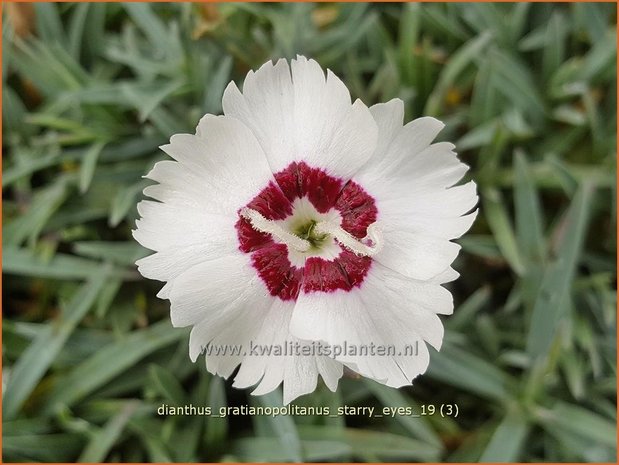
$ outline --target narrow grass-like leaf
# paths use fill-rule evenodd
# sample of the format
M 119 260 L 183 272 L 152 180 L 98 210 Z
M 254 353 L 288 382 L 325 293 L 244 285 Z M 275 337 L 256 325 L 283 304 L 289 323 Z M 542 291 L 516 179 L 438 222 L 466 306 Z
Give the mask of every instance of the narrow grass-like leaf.
M 181 407 L 185 405 L 187 399 L 181 384 L 171 372 L 158 365 L 151 365 L 149 368 L 149 377 L 154 386 L 161 395 L 173 406 L 177 406 Z
M 494 432 L 488 445 L 479 459 L 479 462 L 517 462 L 519 458 L 529 427 L 528 423 L 519 411 L 510 411 L 498 425 Z
M 547 25 L 545 41 L 545 46 L 543 52 L 542 76 L 548 81 L 564 60 L 565 48 L 564 40 L 565 34 L 565 18 L 559 12 L 555 12 L 551 17 Z
M 169 321 L 163 321 L 141 331 L 137 331 L 102 349 L 95 355 L 81 363 L 65 376 L 57 380 L 52 391 L 46 401 L 45 413 L 52 413 L 59 405 L 66 405 L 70 406 L 88 395 L 153 352 L 172 343 L 185 336 L 185 332 L 171 327 Z M 114 359 L 114 363 L 109 362 Z
M 101 51 L 105 45 L 105 32 L 106 12 L 109 10 L 105 4 L 92 2 L 94 3 L 89 3 L 89 7 L 83 34 L 82 39 L 82 49 L 86 58 L 92 61 L 101 55 Z
M 165 83 L 157 83 L 154 85 L 150 85 L 142 89 L 138 86 L 126 84 L 119 87 L 124 98 L 128 101 L 138 110 L 140 122 L 144 122 L 157 107 L 166 99 L 184 85 L 183 81 L 178 80 Z
M 616 438 L 617 430 L 615 420 L 607 419 L 592 411 L 579 406 L 570 404 L 563 402 L 559 402 L 554 407 L 549 410 L 538 410 L 537 412 L 539 419 L 545 427 L 551 430 L 556 429 L 572 433 L 588 441 L 592 441 L 616 448 Z
M 539 91 L 536 87 L 530 71 L 512 56 L 504 52 L 495 49 L 490 52 L 490 57 L 494 62 L 493 68 L 496 73 L 493 77 L 493 81 L 496 89 L 500 92 L 518 108 L 519 108 L 535 119 L 540 121 L 546 111 L 544 102 Z
M 527 341 L 527 352 L 535 358 L 546 354 L 550 347 L 556 333 L 556 326 L 560 319 L 565 316 L 566 308 L 570 298 L 570 286 L 577 266 L 589 219 L 592 190 L 591 186 L 587 186 L 580 189 L 573 199 L 563 224 L 564 230 L 558 257 L 555 263 L 547 269 L 542 281 L 539 295 L 533 310 Z
M 449 62 L 442 71 L 434 90 L 428 99 L 425 109 L 424 114 L 429 115 L 438 115 L 446 92 L 455 82 L 458 77 L 464 70 L 468 66 L 473 63 L 475 59 L 484 49 L 490 41 L 491 37 L 490 33 L 482 33 L 475 39 L 467 43 L 452 56 Z
M 3 173 L 2 180 L 3 189 L 13 184 L 14 182 L 39 170 L 52 166 L 57 163 L 59 158 L 57 153 L 50 153 L 50 154 L 40 157 L 30 159 L 25 163 L 21 163 L 15 166 L 8 167 Z
M 231 452 L 236 457 L 243 462 L 265 463 L 274 462 L 288 462 L 292 460 L 287 451 L 283 450 L 278 440 L 274 438 L 270 438 L 252 437 L 253 438 L 242 438 L 233 442 Z M 351 447 L 346 444 L 334 441 L 304 440 L 302 446 L 308 461 L 322 462 L 343 460 L 351 454 Z
M 503 256 L 494 239 L 491 235 L 471 235 L 459 239 L 459 243 L 464 251 L 467 253 L 481 257 L 494 261 L 500 261 L 504 260 Z
M 2 121 L 7 132 L 11 134 L 28 133 L 30 129 L 28 126 L 23 125 L 23 123 L 27 110 L 26 106 L 16 91 L 6 85 L 2 90 L 3 108 Z M 3 178 L 3 183 L 5 182 Z
M 77 327 L 72 333 L 61 350 L 53 364 L 54 368 L 64 368 L 72 366 L 86 357 L 91 355 L 102 347 L 109 343 L 113 339 L 109 333 L 99 330 L 81 328 Z M 26 350 L 31 343 L 46 331 L 47 323 L 36 323 L 16 322 L 7 321 L 3 326 L 3 337 L 7 337 L 5 354 L 13 360 L 19 358 Z M 104 290 L 104 288 L 99 293 L 99 299 Z
M 492 189 L 485 189 L 482 195 L 483 201 L 483 209 L 498 246 L 502 253 L 505 259 L 516 274 L 520 275 L 524 273 L 525 267 L 522 261 L 522 255 L 517 243 L 513 228 L 509 219 L 504 203 L 503 199 L 498 190 Z
M 602 39 L 595 43 L 594 47 L 586 55 L 579 72 L 577 78 L 588 82 L 595 83 L 599 81 L 609 69 L 614 69 L 617 54 L 616 39 L 616 31 L 611 30 L 607 30 Z
M 66 38 L 59 11 L 60 5 L 56 3 L 38 3 L 33 7 L 35 8 L 37 32 L 42 39 L 43 40 L 49 43 L 57 42 L 64 46 L 66 42 Z
M 586 365 L 582 361 L 580 357 L 573 355 L 573 356 L 562 358 L 562 364 L 563 372 L 565 376 L 568 387 L 572 396 L 578 400 L 582 400 L 583 396 L 586 391 L 585 385 L 586 381 Z
M 124 242 L 84 241 L 76 241 L 74 244 L 74 252 L 78 255 L 95 259 L 108 260 L 118 264 L 131 266 L 135 264 L 135 261 L 149 254 L 149 251 L 145 249 L 136 242 Z
M 363 16 L 361 23 L 357 24 L 355 28 L 330 47 L 322 52 L 320 56 L 322 61 L 325 63 L 334 63 L 339 59 L 351 48 L 364 38 L 364 36 L 368 34 L 370 29 L 375 26 L 377 18 L 373 11 Z
M 64 179 L 60 179 L 55 183 L 38 192 L 33 199 L 29 207 L 27 212 L 4 227 L 3 234 L 3 243 L 10 247 L 14 247 L 18 246 L 28 238 L 34 241 L 49 219 L 65 200 L 68 192 L 68 186 Z
M 517 153 L 514 159 L 515 182 L 514 187 L 516 226 L 516 236 L 519 249 L 529 261 L 539 261 L 545 257 L 545 245 L 543 236 L 542 213 L 537 192 L 531 178 L 528 164 L 523 153 Z
M 509 4 L 513 7 L 508 14 L 509 16 L 508 27 L 510 30 L 510 43 L 512 46 L 517 43 L 518 39 L 522 37 L 524 29 L 528 26 L 527 22 L 531 8 L 531 4 L 527 2 Z
M 466 325 L 470 321 L 474 320 L 476 314 L 489 302 L 491 295 L 490 287 L 485 286 L 477 290 L 472 294 L 455 310 L 453 315 L 446 322 L 446 327 L 453 331 L 457 331 Z
M 571 5 L 573 13 L 573 18 L 577 25 L 583 27 L 588 35 L 589 40 L 592 44 L 603 40 L 608 22 L 608 19 L 602 10 L 606 5 L 594 3 L 590 5 L 575 3 Z
M 153 4 L 123 3 L 123 6 L 127 11 L 130 16 L 142 31 L 148 38 L 151 44 L 160 52 L 169 52 L 173 43 L 168 40 L 168 31 L 163 22 L 153 11 Z
M 3 436 L 15 436 L 33 434 L 44 434 L 52 432 L 52 423 L 47 419 L 38 417 L 36 418 L 22 418 L 3 422 Z
M 440 451 L 439 447 L 425 442 L 394 434 L 353 428 L 340 429 L 323 427 L 303 426 L 299 428 L 302 440 L 326 440 L 349 444 L 353 457 L 364 460 L 375 459 L 371 461 L 402 461 L 406 460 L 425 461 L 435 461 Z
M 161 440 L 160 434 L 158 434 L 145 427 L 143 418 L 139 419 L 139 422 L 135 417 L 129 420 L 128 428 L 138 436 L 145 446 L 147 453 L 147 455 L 151 463 L 169 463 L 173 462 L 170 454 Z
M 222 109 L 222 96 L 226 86 L 230 81 L 230 76 L 233 65 L 233 61 L 230 56 L 226 56 L 222 62 L 219 65 L 211 77 L 209 84 L 205 92 L 204 111 L 209 113 L 216 114 L 220 113 Z
M 44 434 L 40 435 L 32 434 L 28 434 L 13 436 L 3 436 L 2 446 L 3 454 L 8 460 L 14 459 L 21 461 L 44 462 L 52 462 L 61 461 L 72 462 L 78 454 L 84 443 L 84 438 L 82 434 L 76 433 L 59 433 L 57 434 Z
M 135 208 L 137 195 L 150 183 L 144 181 L 140 181 L 132 185 L 126 187 L 117 192 L 112 202 L 108 223 L 112 227 L 116 227 L 127 215 L 131 209 Z
M 59 319 L 48 326 L 39 335 L 20 358 L 11 371 L 3 398 L 3 419 L 10 419 L 15 417 L 24 402 L 44 375 L 77 325 L 91 308 L 108 275 L 111 271 L 109 267 L 104 267 L 91 277 L 88 282 L 84 284 L 67 305 Z
M 228 431 L 228 420 L 227 416 L 220 416 L 219 409 L 227 407 L 227 401 L 224 387 L 224 383 L 221 377 L 211 377 L 209 385 L 208 405 L 210 405 L 214 414 L 206 419 L 206 429 L 205 440 L 207 447 L 214 449 L 220 448 L 222 443 Z
M 29 76 L 40 90 L 49 95 L 56 95 L 60 92 L 80 89 L 89 78 L 89 76 L 80 64 L 71 57 L 64 46 L 55 41 L 47 42 L 32 39 L 27 42 L 18 42 L 20 56 L 20 60 L 15 60 L 16 67 L 26 72 L 30 71 Z
M 21 276 L 72 280 L 77 279 L 87 279 L 101 268 L 101 262 L 81 258 L 65 254 L 57 254 L 52 258 L 48 260 L 44 260 L 34 255 L 31 251 L 21 248 L 6 247 L 3 251 L 2 258 L 3 272 L 9 274 Z M 121 273 L 122 276 L 129 277 L 130 273 L 116 270 L 117 273 Z
M 303 455 L 301 443 L 293 417 L 280 415 L 268 417 L 274 431 L 280 442 L 282 450 L 285 451 L 287 457 L 296 462 L 303 462 Z M 259 403 L 266 407 L 272 407 L 281 406 L 281 395 L 279 391 L 274 391 L 270 393 L 259 397 L 258 398 Z
M 80 60 L 81 49 L 84 38 L 84 34 L 86 26 L 87 18 L 91 4 L 89 3 L 80 3 L 75 6 L 68 28 L 68 38 L 69 50 L 71 54 L 76 60 Z
M 15 38 L 15 33 L 12 22 L 9 18 L 9 14 L 6 14 L 1 18 L 2 22 L 2 42 L 4 45 L 2 57 L 2 81 L 3 87 L 8 75 L 8 71 L 12 56 L 13 48 L 13 42 Z
M 444 345 L 440 352 L 431 354 L 431 362 L 428 372 L 428 376 L 466 390 L 482 397 L 498 400 L 505 400 L 508 396 L 506 375 L 496 366 L 482 359 L 459 348 Z
M 102 428 L 93 434 L 88 444 L 81 453 L 77 461 L 81 463 L 99 463 L 105 460 L 114 444 L 120 438 L 128 422 L 138 406 L 137 402 L 128 402 L 122 410 L 108 421 Z
M 80 192 L 83 193 L 87 191 L 92 181 L 99 156 L 105 144 L 106 143 L 95 143 L 85 152 L 83 161 L 81 166 L 79 184 Z
M 450 4 L 441 4 L 431 5 L 424 5 L 421 10 L 423 21 L 425 27 L 434 31 L 439 34 L 444 35 L 459 43 L 468 41 L 471 34 L 461 22 L 460 16 L 452 14 L 450 11 L 444 11 L 445 7 L 449 8 Z
M 479 68 L 473 88 L 473 94 L 471 98 L 471 104 L 469 108 L 469 118 L 472 126 L 471 131 L 462 137 L 474 138 L 473 134 L 483 131 L 487 138 L 487 142 L 491 141 L 497 123 L 493 118 L 499 114 L 501 107 L 499 97 L 492 78 L 494 74 L 494 61 L 484 57 L 480 62 Z
M 369 389 L 381 402 L 383 406 L 396 408 L 401 407 L 413 407 L 416 412 L 420 412 L 419 406 L 412 399 L 406 398 L 402 392 L 397 390 L 392 389 L 371 380 L 365 380 L 365 383 Z M 430 425 L 426 418 L 420 418 L 402 415 L 399 415 L 395 417 L 401 425 L 409 431 L 412 435 L 437 447 L 441 447 L 441 441 Z
M 417 74 L 415 71 L 416 66 L 415 61 L 415 49 L 417 45 L 420 30 L 421 10 L 421 5 L 416 3 L 407 3 L 400 24 L 399 34 L 400 38 L 398 46 L 398 59 L 401 70 L 401 74 L 403 82 L 416 88 L 416 78 Z

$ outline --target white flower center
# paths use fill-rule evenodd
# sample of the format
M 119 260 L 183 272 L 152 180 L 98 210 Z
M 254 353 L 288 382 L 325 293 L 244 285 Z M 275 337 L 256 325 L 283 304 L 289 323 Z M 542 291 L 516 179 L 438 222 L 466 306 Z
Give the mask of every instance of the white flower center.
M 341 227 L 341 218 L 337 210 L 333 209 L 324 214 L 319 213 L 306 198 L 294 200 L 293 206 L 294 214 L 283 220 L 269 220 L 257 211 L 247 207 L 243 208 L 239 213 L 243 218 L 247 219 L 255 230 L 271 235 L 274 240 L 287 246 L 295 263 L 310 256 L 320 256 L 328 259 L 337 257 L 339 250 L 335 241 L 341 246 L 360 256 L 372 256 L 379 252 L 382 246 L 380 231 L 376 222 L 371 224 L 367 229 L 367 234 L 365 238 L 360 240 Z

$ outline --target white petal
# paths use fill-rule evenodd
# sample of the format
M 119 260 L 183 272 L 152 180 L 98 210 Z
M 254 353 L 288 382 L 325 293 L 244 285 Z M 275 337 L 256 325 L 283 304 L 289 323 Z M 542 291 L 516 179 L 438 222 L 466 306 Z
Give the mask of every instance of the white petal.
M 270 359 L 262 379 L 255 389 L 250 393 L 253 395 L 263 395 L 273 391 L 281 384 L 284 379 L 285 364 L 280 360 Z
M 429 362 L 429 356 L 425 341 L 439 350 L 443 339 L 443 326 L 436 313 L 450 313 L 453 309 L 451 294 L 435 283 L 412 280 L 379 264 L 374 263 L 360 288 L 347 292 L 315 293 L 301 294 L 295 306 L 290 328 L 294 335 L 307 340 L 322 341 L 333 346 L 354 345 L 358 347 L 372 344 L 396 351 L 394 355 L 353 355 L 349 352 L 336 357 L 338 361 L 351 366 L 355 371 L 391 386 L 409 385 L 413 378 L 425 371 Z M 415 355 L 407 355 L 407 351 L 416 347 L 419 352 Z
M 169 299 L 169 295 L 173 286 L 173 281 L 169 281 L 164 285 L 156 295 L 158 298 L 163 299 Z
M 228 378 L 240 363 L 240 367 L 234 379 L 233 387 L 242 388 L 257 385 L 252 394 L 264 394 L 276 389 L 283 381 L 286 403 L 303 394 L 311 392 L 316 388 L 318 374 L 321 374 L 330 388 L 335 389 L 343 368 L 340 363 L 320 357 L 289 354 L 285 355 L 277 355 L 274 351 L 277 345 L 282 350 L 288 342 L 300 342 L 289 334 L 289 325 L 294 302 L 253 293 L 244 298 L 235 300 L 222 311 L 208 317 L 193 328 L 190 337 L 190 356 L 194 362 L 207 344 L 211 344 L 211 353 L 206 356 L 207 371 Z M 215 348 L 234 347 L 240 349 L 238 353 L 215 354 Z M 252 347 L 257 347 L 252 354 Z
M 329 174 L 348 179 L 370 158 L 376 144 L 377 128 L 369 110 L 359 100 L 351 106 L 350 95 L 344 84 L 329 70 L 326 75 L 315 61 L 299 57 L 291 62 L 291 69 L 283 59 L 274 64 L 267 63 L 256 72 L 247 75 L 242 95 L 233 83 L 224 91 L 223 106 L 226 115 L 234 116 L 250 127 L 260 142 L 273 171 L 277 172 L 288 166 L 293 161 L 303 160 L 312 166 L 326 169 Z
M 200 208 L 175 202 L 163 203 L 145 200 L 139 203 L 137 208 L 142 218 L 136 221 L 137 229 L 133 231 L 134 238 L 142 245 L 157 252 L 136 262 L 139 271 L 145 277 L 162 281 L 170 281 L 191 267 L 199 263 L 236 253 L 238 247 L 234 225 L 234 217 L 208 214 Z M 166 299 L 166 292 L 162 292 L 161 297 Z
M 404 208 L 395 211 L 400 213 L 388 214 L 389 212 L 381 211 L 383 221 L 388 221 L 384 218 L 389 216 L 389 220 L 392 227 L 405 229 L 413 232 L 417 232 L 422 234 L 433 235 L 439 238 L 450 240 L 458 238 L 464 234 L 470 228 L 477 216 L 477 210 L 469 214 L 459 217 L 452 217 L 440 218 L 424 214 L 418 214 L 414 216 L 407 215 Z
M 284 370 L 282 361 L 284 357 L 278 357 L 263 351 L 261 355 L 248 355 L 235 377 L 233 387 L 245 388 L 260 383 L 266 393 L 272 391 L 282 382 Z M 274 298 L 270 308 L 262 320 L 258 321 L 254 317 L 255 334 L 252 338 L 253 343 L 261 349 L 273 350 L 277 344 L 283 346 L 290 337 L 288 329 L 293 307 L 293 301 L 283 301 L 278 298 Z
M 448 268 L 430 280 L 434 284 L 439 284 L 439 285 L 447 283 L 452 282 L 459 278 L 460 274 L 452 268 L 448 266 Z M 453 312 L 453 308 L 452 310 L 449 314 Z
M 468 166 L 458 160 L 453 144 L 446 142 L 441 142 L 430 145 L 418 155 L 406 161 L 398 172 L 402 178 L 410 178 L 415 185 L 425 185 L 429 187 L 438 187 L 443 188 L 450 187 L 461 180 L 464 175 L 468 170 Z
M 160 201 L 141 201 L 137 207 L 141 217 L 136 223 L 137 228 L 133 233 L 136 240 L 146 247 L 159 252 L 137 262 L 140 272 L 146 277 L 170 282 L 191 267 L 203 262 L 238 253 L 237 235 L 234 225 L 237 219 L 236 212 L 269 183 L 274 181 L 264 155 L 253 134 L 240 122 L 232 118 L 210 116 L 202 119 L 200 127 L 200 136 L 184 134 L 172 136 L 170 144 L 163 147 L 176 161 L 159 161 L 147 176 L 160 184 L 147 187 L 144 193 Z M 170 296 L 171 285 L 163 289 L 160 295 L 163 299 Z M 177 321 L 173 311 L 173 320 L 181 324 L 190 324 Z
M 343 373 L 343 364 L 325 356 L 307 356 L 294 354 L 283 357 L 271 357 L 265 358 L 265 371 L 262 379 L 251 395 L 260 395 L 273 391 L 283 380 L 283 402 L 285 406 L 299 396 L 313 392 L 316 388 L 319 373 L 330 390 L 335 392 L 339 380 Z M 245 360 L 235 380 L 235 386 L 242 387 L 237 381 L 240 376 L 246 376 L 245 366 L 254 363 L 255 357 Z M 291 336 L 286 326 L 286 341 L 303 345 L 304 342 Z
M 402 196 L 398 195 L 377 197 L 377 205 L 381 221 L 393 228 L 404 228 L 412 232 L 423 233 L 441 238 L 451 239 L 459 236 L 465 232 L 472 223 L 476 216 L 461 217 L 470 211 L 477 203 L 478 199 L 476 185 L 472 180 L 469 183 L 462 185 L 440 190 L 428 190 L 408 196 Z
M 296 356 L 285 361 L 283 392 L 283 404 L 286 405 L 299 396 L 313 392 L 316 388 L 317 384 L 317 378 L 318 370 L 317 370 L 315 357 L 311 356 Z
M 209 206 L 209 199 L 203 195 L 202 187 L 203 181 L 200 175 L 200 171 L 190 169 L 189 165 L 185 163 L 180 163 L 173 160 L 165 160 L 156 163 L 152 169 L 145 177 L 158 182 L 159 184 L 149 186 L 144 189 L 145 195 L 161 202 L 165 202 L 178 207 L 187 208 L 204 211 Z
M 324 342 L 334 347 L 354 344 L 358 348 L 364 345 L 374 344 L 386 346 L 395 342 L 390 331 L 386 333 L 377 329 L 375 319 L 376 313 L 366 307 L 358 292 L 347 292 L 339 291 L 327 294 L 323 293 L 300 294 L 295 307 L 290 329 L 293 334 L 304 339 Z M 336 355 L 335 359 L 346 364 L 351 363 L 355 365 L 358 372 L 365 376 L 395 385 L 402 385 L 410 383 L 393 357 L 354 355 L 349 352 Z
M 170 144 L 160 147 L 182 166 L 175 169 L 170 165 L 163 165 L 168 172 L 163 172 L 156 168 L 147 176 L 160 182 L 159 189 L 149 189 L 149 193 L 155 193 L 158 200 L 165 202 L 181 197 L 181 193 L 188 192 L 187 197 L 201 205 L 206 211 L 214 214 L 233 215 L 271 182 L 275 182 L 261 147 L 252 132 L 238 120 L 223 116 L 205 118 L 201 122 L 201 135 L 180 134 L 172 136 Z M 173 169 L 177 173 L 170 173 Z
M 426 149 L 445 125 L 433 117 L 423 117 L 412 121 L 397 131 L 393 131 L 393 125 L 398 118 L 400 110 L 394 105 L 390 108 L 394 114 L 390 116 L 387 111 L 381 111 L 378 115 L 381 120 L 379 127 L 383 132 L 378 136 L 381 141 L 380 151 L 377 149 L 355 178 L 360 181 L 385 179 L 397 176 L 399 171 L 408 163 Z M 392 136 L 391 141 L 387 142 L 390 134 Z
M 326 385 L 332 392 L 336 391 L 339 380 L 343 374 L 343 364 L 331 358 L 324 356 L 316 357 L 316 365 L 319 373 L 323 379 Z
M 388 223 L 383 231 L 383 236 L 382 240 L 384 245 L 380 252 L 374 256 L 375 260 L 392 269 L 415 279 L 422 280 L 428 280 L 443 272 L 456 258 L 460 249 L 459 245 L 431 235 L 410 232 L 409 230 L 393 228 Z
M 249 258 L 238 252 L 237 254 L 203 262 L 190 268 L 175 279 L 169 296 L 171 303 L 171 315 L 172 323 L 175 327 L 192 325 L 207 319 L 216 319 L 226 312 L 229 305 L 241 305 L 251 300 L 252 296 L 265 292 L 264 286 L 249 262 Z
M 136 221 L 137 228 L 133 235 L 140 244 L 149 249 L 158 251 L 189 246 L 198 246 L 207 244 L 230 251 L 237 247 L 236 232 L 234 226 L 236 219 L 234 213 L 227 216 L 210 214 L 199 208 L 172 203 L 166 203 L 144 200 L 139 203 L 137 207 L 141 218 Z
M 459 252 L 461 246 L 448 241 L 459 237 L 470 228 L 477 215 L 477 211 L 463 216 L 473 206 L 477 203 L 476 186 L 471 182 L 464 185 L 436 191 L 429 190 L 410 197 L 393 198 L 388 200 L 383 199 L 377 201 L 383 233 L 382 243 L 384 248 L 373 258 L 385 266 L 415 279 L 424 280 L 435 279 L 453 263 Z M 442 277 L 440 283 L 448 282 L 450 277 Z
M 234 251 L 226 251 L 215 247 L 210 244 L 199 245 L 174 248 L 161 251 L 141 259 L 136 262 L 139 271 L 144 277 L 161 281 L 171 282 L 177 277 L 192 267 L 203 262 L 217 259 L 231 255 Z
M 189 341 L 189 356 L 194 363 L 203 352 L 205 347 L 210 344 L 214 345 L 214 339 L 222 334 L 229 336 L 222 346 L 213 347 L 207 355 L 207 359 L 213 360 L 220 357 L 231 355 L 230 348 L 235 344 L 245 344 L 251 336 L 246 333 L 251 331 L 255 324 L 256 320 L 261 321 L 266 308 L 271 304 L 269 298 L 254 292 L 249 292 L 241 298 L 231 298 L 228 304 L 218 311 L 210 312 L 192 328 Z M 249 312 L 253 306 L 257 309 L 253 317 L 247 318 Z M 207 360 L 207 366 L 210 370 L 215 365 Z M 244 337 L 237 340 L 235 335 L 241 335 Z M 237 326 L 231 323 L 237 321 Z M 231 333 L 225 331 L 233 329 Z M 216 369 L 211 372 L 216 373 Z M 218 352 L 221 350 L 226 352 Z
M 223 100 L 224 114 L 237 118 L 245 123 L 254 133 L 258 139 L 275 173 L 289 164 L 294 158 L 294 141 L 291 137 L 294 133 L 294 93 L 290 69 L 285 59 L 281 59 L 274 65 L 270 62 L 265 63 L 258 71 L 249 73 L 245 79 L 243 95 L 232 81 L 224 91 Z
M 395 103 L 374 108 L 372 112 L 379 126 L 379 141 L 376 152 L 355 176 L 355 180 L 375 198 L 381 223 L 385 229 L 401 230 L 402 234 L 392 240 L 394 248 L 384 254 L 391 256 L 384 262 L 392 266 L 399 251 L 403 251 L 402 235 L 418 234 L 443 239 L 454 239 L 463 234 L 471 225 L 477 213 L 464 216 L 477 202 L 476 187 L 473 182 L 463 186 L 451 187 L 461 179 L 469 167 L 457 160 L 453 144 L 443 142 L 430 144 L 444 125 L 440 121 L 429 117 L 419 118 L 402 127 L 397 127 L 402 111 L 401 107 Z M 424 276 L 439 272 L 444 260 L 437 260 L 428 272 L 421 270 Z M 449 252 L 444 256 L 454 256 L 455 247 L 447 245 Z M 385 237 L 384 244 L 389 245 L 389 239 Z M 408 274 L 415 277 L 407 266 Z
M 388 153 L 387 151 L 391 142 L 395 136 L 401 129 L 403 125 L 404 111 L 404 105 L 402 100 L 396 98 L 384 103 L 376 104 L 370 107 L 370 111 L 378 127 L 378 138 L 375 153 L 372 155 L 378 158 Z M 371 157 L 367 164 L 369 165 L 374 161 Z
M 229 311 L 226 319 L 220 320 L 215 324 L 211 325 L 212 338 L 210 342 L 217 347 L 233 347 L 242 348 L 242 352 L 235 354 L 212 354 L 206 356 L 206 365 L 209 372 L 228 378 L 239 364 L 248 361 L 246 354 L 249 349 L 248 343 L 255 338 L 257 330 L 273 303 L 273 298 L 253 295 L 250 300 L 237 307 L 235 311 Z

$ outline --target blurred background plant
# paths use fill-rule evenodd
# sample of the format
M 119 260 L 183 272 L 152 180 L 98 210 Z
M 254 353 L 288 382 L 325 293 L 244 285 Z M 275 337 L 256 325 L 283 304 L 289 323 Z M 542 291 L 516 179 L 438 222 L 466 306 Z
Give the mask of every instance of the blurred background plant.
M 612 4 L 257 4 L 39 3 L 5 5 L 3 19 L 3 461 L 363 461 L 616 461 L 616 6 Z M 160 286 L 137 275 L 133 262 L 148 253 L 130 237 L 146 171 L 164 155 L 156 148 L 176 132 L 193 132 L 200 115 L 220 112 L 224 86 L 270 59 L 300 54 L 313 57 L 342 77 L 354 94 L 368 105 L 398 97 L 406 102 L 407 119 L 435 114 L 448 124 L 440 138 L 453 141 L 480 187 L 481 213 L 471 233 L 459 241 L 464 249 L 456 265 L 462 276 L 452 287 L 457 311 L 447 319 L 444 349 L 432 355 L 429 372 L 407 388 L 395 390 L 361 379 L 344 379 L 335 395 L 322 386 L 297 405 L 411 406 L 420 414 L 422 405 L 457 404 L 458 416 L 388 417 L 239 417 L 159 416 L 158 405 L 274 405 L 282 401 L 279 393 L 255 398 L 206 373 L 202 361 L 194 365 L 188 360 L 186 331 L 170 327 L 167 302 L 154 297 Z

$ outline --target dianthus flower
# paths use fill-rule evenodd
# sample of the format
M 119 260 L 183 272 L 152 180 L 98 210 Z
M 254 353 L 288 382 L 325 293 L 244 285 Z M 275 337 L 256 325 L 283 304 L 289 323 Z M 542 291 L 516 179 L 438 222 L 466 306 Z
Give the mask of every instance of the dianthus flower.
M 457 186 L 468 167 L 457 159 L 452 143 L 432 143 L 444 124 L 428 116 L 403 125 L 404 105 L 398 98 L 369 108 L 357 99 L 353 104 L 346 86 L 329 69 L 326 75 L 317 62 L 300 56 L 291 61 L 268 62 L 246 76 L 242 92 L 231 82 L 223 96 L 224 116 L 205 115 L 199 123 L 195 134 L 175 134 L 163 149 L 173 160 L 159 161 L 147 176 L 158 183 L 143 190 L 150 199 L 139 202 L 136 240 L 156 253 L 138 261 L 139 271 L 148 278 L 167 282 L 157 296 L 171 300 L 171 320 L 175 327 L 192 326 L 188 350 L 194 362 L 207 346 L 221 348 L 206 355 L 207 370 L 227 378 L 237 370 L 233 386 L 244 388 L 255 385 L 254 395 L 268 393 L 283 383 L 284 403 L 316 389 L 318 375 L 334 391 L 345 367 L 392 387 L 407 385 L 429 365 L 428 343 L 439 351 L 444 331 L 438 315 L 453 313 L 452 296 L 442 285 L 459 276 L 451 267 L 460 247 L 451 241 L 467 231 L 476 217 L 477 189 L 473 182 Z M 387 355 L 368 355 L 362 351 L 304 355 L 296 354 L 276 355 L 268 350 L 252 355 L 248 346 L 282 347 L 291 342 L 298 344 L 320 343 L 330 347 L 372 345 L 396 348 Z M 226 351 L 222 348 L 243 347 L 239 352 Z M 404 350 L 416 343 L 416 354 Z

